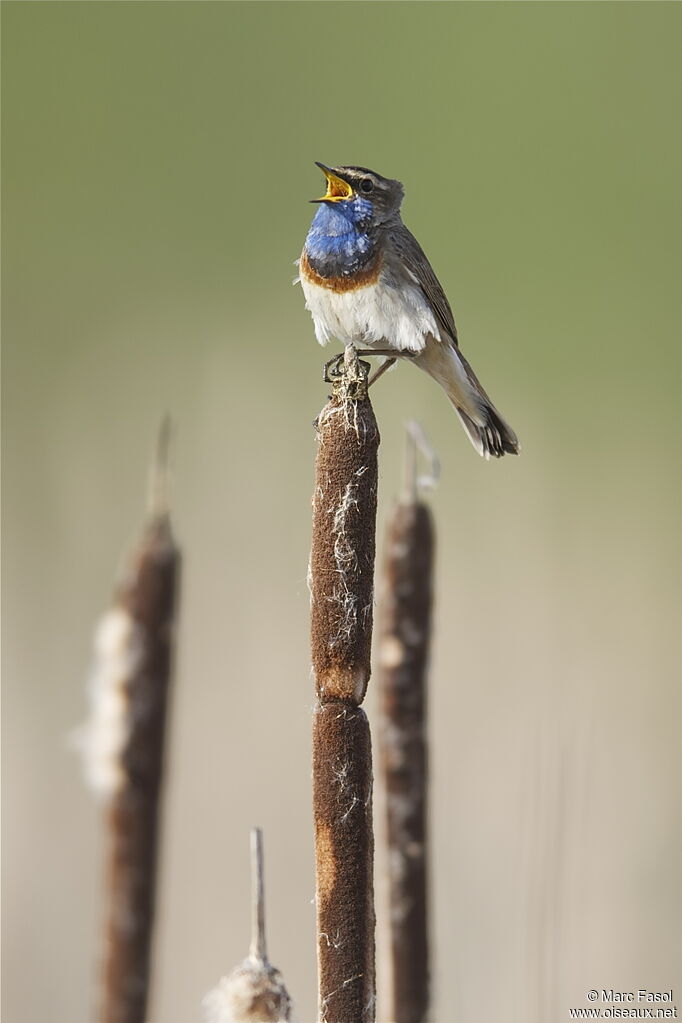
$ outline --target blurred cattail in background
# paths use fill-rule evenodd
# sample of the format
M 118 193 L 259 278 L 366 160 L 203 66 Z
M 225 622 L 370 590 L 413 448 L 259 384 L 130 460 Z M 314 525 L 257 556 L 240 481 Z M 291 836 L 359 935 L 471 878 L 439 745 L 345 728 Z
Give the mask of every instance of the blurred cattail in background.
M 365 1023 L 375 1019 L 375 983 L 371 742 L 368 721 L 361 707 L 370 673 L 379 431 L 367 393 L 365 363 L 360 363 L 354 350 L 348 348 L 331 399 L 319 415 L 310 567 L 312 660 L 317 699 L 313 722 L 313 804 L 315 835 L 318 963 L 318 1006 L 320 1023 Z
M 268 962 L 265 932 L 264 875 L 262 833 L 257 827 L 251 833 L 252 926 L 251 943 L 248 957 L 217 985 L 205 998 L 206 1023 L 289 1023 L 293 1018 L 291 1001 L 280 972 Z
M 434 485 L 438 464 L 416 423 L 407 426 L 405 490 L 393 509 L 388 522 L 380 588 L 378 659 L 379 710 L 378 715 L 379 773 L 386 800 L 386 821 L 389 921 L 381 933 L 389 948 L 390 975 L 382 986 L 382 1018 L 389 1023 L 424 1023 L 427 1017 L 429 994 L 428 914 L 427 897 L 427 792 L 428 772 L 426 679 L 431 629 L 434 546 L 434 528 L 430 509 L 420 496 L 421 487 Z M 431 462 L 430 474 L 420 479 L 417 474 L 417 449 L 418 445 Z
M 88 781 L 104 802 L 108 834 L 105 892 L 107 914 L 98 1020 L 102 1023 L 145 1023 L 149 990 L 165 733 L 175 624 L 180 557 L 171 532 L 167 498 L 169 426 L 167 419 L 161 428 L 152 476 L 148 512 L 141 539 L 134 551 L 124 577 L 116 590 L 113 605 L 100 622 L 95 639 L 95 660 L 90 687 L 91 715 L 80 737 Z

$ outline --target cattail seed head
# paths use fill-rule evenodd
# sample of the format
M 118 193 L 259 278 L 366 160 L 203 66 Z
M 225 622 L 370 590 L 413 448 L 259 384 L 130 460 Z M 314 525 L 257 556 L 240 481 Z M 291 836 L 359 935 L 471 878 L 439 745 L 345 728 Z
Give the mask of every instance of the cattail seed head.
M 373 584 L 377 490 L 377 451 L 380 437 L 371 404 L 367 398 L 357 401 L 334 395 L 319 416 L 315 491 L 313 499 L 313 532 L 310 564 L 312 661 L 318 695 L 323 699 L 347 699 L 359 704 L 364 697 L 370 674 L 370 656 L 373 614 Z

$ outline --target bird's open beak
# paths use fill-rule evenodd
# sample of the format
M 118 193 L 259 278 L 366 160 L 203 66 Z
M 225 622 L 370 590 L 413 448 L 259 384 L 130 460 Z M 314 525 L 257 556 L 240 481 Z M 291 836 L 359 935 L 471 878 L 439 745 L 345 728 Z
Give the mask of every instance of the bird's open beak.
M 332 169 L 315 160 L 317 166 L 322 170 L 327 180 L 327 194 L 319 199 L 310 200 L 316 202 L 338 201 L 347 199 L 353 196 L 353 189 L 347 182 L 334 173 Z

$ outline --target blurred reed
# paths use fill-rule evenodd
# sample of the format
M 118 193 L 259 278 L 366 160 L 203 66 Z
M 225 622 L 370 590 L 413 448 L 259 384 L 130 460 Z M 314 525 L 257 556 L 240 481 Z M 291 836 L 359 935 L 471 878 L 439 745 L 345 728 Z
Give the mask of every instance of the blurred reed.
M 91 691 L 92 713 L 84 740 L 87 770 L 91 783 L 105 800 L 108 836 L 106 872 L 107 912 L 102 980 L 98 1017 L 101 1023 L 144 1023 L 147 1017 L 153 931 L 164 748 L 180 560 L 170 526 L 167 497 L 168 420 L 161 428 L 152 478 L 148 512 L 140 542 L 133 552 L 125 577 L 116 589 L 113 606 L 100 622 Z
M 217 985 L 204 999 L 207 1023 L 288 1023 L 292 1018 L 291 1000 L 279 971 L 269 963 L 266 950 L 265 921 L 263 848 L 261 829 L 256 828 L 251 831 L 251 849 L 252 917 L 251 942 L 248 957 Z
M 313 805 L 315 834 L 319 1023 L 370 1023 L 375 1017 L 375 981 L 371 738 L 367 719 L 361 707 L 370 675 L 370 663 L 379 432 L 367 391 L 367 364 L 359 362 L 354 349 L 347 349 L 331 398 L 319 415 L 310 567 L 312 664 L 317 697 L 313 721 Z
M 427 879 L 427 794 L 428 770 L 427 725 L 427 667 L 431 630 L 434 547 L 434 527 L 430 509 L 420 496 L 420 481 L 417 475 L 417 445 L 422 446 L 431 463 L 431 472 L 425 481 L 433 484 L 436 472 L 435 460 L 416 424 L 408 424 L 404 494 L 395 505 L 388 521 L 381 583 L 378 652 L 378 730 L 380 777 L 385 792 L 389 919 L 385 940 L 390 948 L 390 976 L 382 992 L 382 1017 L 389 1023 L 425 1023 L 429 998 L 429 965 Z

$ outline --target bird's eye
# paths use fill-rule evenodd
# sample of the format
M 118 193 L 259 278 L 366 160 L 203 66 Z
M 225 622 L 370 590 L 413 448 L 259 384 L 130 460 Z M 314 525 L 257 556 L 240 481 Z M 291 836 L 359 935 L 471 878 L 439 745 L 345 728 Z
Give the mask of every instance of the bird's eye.
M 361 180 L 360 184 L 360 188 L 364 194 L 368 194 L 372 192 L 374 187 L 372 180 L 367 178 Z

